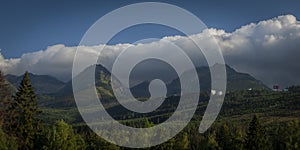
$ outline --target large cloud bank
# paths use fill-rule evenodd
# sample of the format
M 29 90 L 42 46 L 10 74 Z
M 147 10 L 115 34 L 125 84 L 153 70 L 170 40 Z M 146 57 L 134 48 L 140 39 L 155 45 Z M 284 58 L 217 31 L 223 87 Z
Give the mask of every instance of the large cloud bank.
M 284 15 L 271 19 L 249 24 L 235 30 L 234 32 L 228 33 L 223 30 L 213 29 L 209 29 L 205 30 L 201 33 L 194 35 L 190 35 L 195 39 L 202 44 L 208 46 L 212 40 L 211 36 L 215 37 L 223 53 L 226 63 L 239 71 L 248 73 L 261 80 L 269 86 L 276 83 L 284 86 L 300 84 L 300 66 L 299 62 L 300 56 L 300 22 L 292 15 Z M 60 44 L 58 45 L 50 46 L 45 50 L 41 50 L 36 52 L 23 54 L 20 58 L 6 59 L 0 54 L 0 69 L 6 73 L 18 75 L 27 70 L 36 74 L 46 74 L 56 77 L 61 80 L 68 81 L 71 77 L 71 73 L 73 60 L 77 47 L 68 47 Z M 164 49 L 169 47 L 163 42 L 170 41 L 182 45 L 188 49 L 194 48 L 186 37 L 182 36 L 170 36 L 149 44 L 140 44 L 133 46 L 144 51 L 137 51 L 137 54 L 150 51 L 158 45 Z M 101 53 L 101 58 L 109 60 L 116 57 L 123 49 L 134 45 L 128 44 L 118 44 L 116 45 L 105 46 L 105 53 Z M 96 56 L 97 52 L 103 45 L 97 46 L 82 46 L 79 48 L 83 49 L 87 59 Z

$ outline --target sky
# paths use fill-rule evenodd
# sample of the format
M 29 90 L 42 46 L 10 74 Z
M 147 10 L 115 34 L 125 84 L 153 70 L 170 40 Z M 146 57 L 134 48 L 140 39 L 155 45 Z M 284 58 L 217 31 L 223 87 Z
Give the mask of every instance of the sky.
M 300 8 L 300 1 L 293 0 L 277 1 L 253 1 L 249 2 L 231 1 L 219 1 L 211 0 L 202 2 L 194 1 L 160 1 L 176 5 L 185 9 L 191 12 L 200 18 L 208 27 L 208 29 L 192 36 L 205 46 L 209 47 L 212 40 L 209 35 L 213 35 L 222 50 L 223 55 L 226 63 L 239 71 L 247 73 L 262 81 L 270 87 L 277 83 L 284 87 L 296 84 L 300 84 L 300 64 L 297 62 L 300 57 Z M 45 74 L 53 76 L 63 81 L 68 81 L 71 77 L 72 64 L 77 46 L 85 32 L 96 21 L 102 16 L 109 12 L 122 6 L 141 1 L 117 1 L 113 2 L 91 1 L 40 1 L 30 0 L 26 1 L 20 0 L 2 0 L 0 7 L 0 17 L 1 21 L 0 32 L 0 69 L 6 73 L 18 75 L 22 74 L 25 70 L 37 74 Z M 103 58 L 115 58 L 121 51 L 130 46 L 136 41 L 145 38 L 158 38 L 160 40 L 151 44 L 143 44 L 134 48 L 145 54 L 149 50 L 160 47 L 167 49 L 171 47 L 164 45 L 164 41 L 171 41 L 180 45 L 184 45 L 193 50 L 193 48 L 185 36 L 173 29 L 162 26 L 146 25 L 135 26 L 120 33 L 109 42 L 110 46 L 106 46 L 107 53 L 103 53 Z M 91 56 L 100 48 L 105 45 L 99 45 L 95 46 L 82 46 L 85 54 Z
M 0 47 L 2 55 L 6 58 L 20 58 L 22 54 L 46 49 L 49 45 L 64 44 L 68 46 L 74 46 L 78 44 L 86 31 L 94 22 L 107 13 L 113 10 L 126 5 L 142 1 L 131 0 L 117 1 L 111 1 L 91 0 L 85 1 L 74 0 L 70 1 L 52 0 L 0 0 L 0 18 L 1 22 L 0 29 Z M 227 32 L 231 32 L 244 25 L 285 14 L 291 14 L 299 18 L 300 16 L 300 1 L 294 0 L 283 0 L 279 1 L 273 0 L 267 0 L 261 1 L 257 0 L 251 1 L 241 1 L 237 0 L 225 1 L 220 0 L 198 1 L 184 0 L 186 1 L 158 1 L 165 2 L 179 6 L 191 12 L 197 16 L 210 28 L 224 29 Z M 146 25 L 129 29 L 113 39 L 109 44 L 124 43 L 132 43 L 138 40 L 146 37 L 161 38 L 165 36 L 176 35 L 181 34 L 176 31 L 159 26 L 149 26 Z M 139 34 L 142 30 L 143 34 Z

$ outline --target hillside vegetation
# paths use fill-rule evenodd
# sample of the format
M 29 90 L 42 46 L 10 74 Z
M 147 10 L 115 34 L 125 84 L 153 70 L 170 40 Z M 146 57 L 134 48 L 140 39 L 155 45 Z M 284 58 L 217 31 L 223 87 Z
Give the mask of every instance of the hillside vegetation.
M 147 149 L 238 149 L 299 149 L 300 133 L 300 86 L 289 87 L 289 90 L 284 92 L 276 92 L 261 88 L 249 90 L 236 90 L 227 92 L 225 98 L 222 109 L 215 123 L 203 134 L 198 133 L 198 128 L 207 105 L 210 93 L 207 91 L 202 92 L 199 98 L 199 102 L 196 113 L 189 124 L 178 135 L 167 142 Z M 59 99 L 57 95 L 45 94 L 36 95 L 30 81 L 30 77 L 27 72 L 21 81 L 16 93 L 11 96 L 11 87 L 0 73 L 1 102 L 0 137 L 0 149 L 127 149 L 107 142 L 90 130 L 83 121 L 75 105 L 73 97 L 69 96 L 63 96 Z M 147 128 L 163 122 L 170 117 L 177 107 L 180 96 L 169 96 L 158 109 L 150 113 L 142 114 L 130 111 L 124 108 L 116 101 L 112 95 L 108 95 L 109 87 L 102 87 L 108 84 L 106 76 L 101 75 L 100 78 L 105 79 L 97 83 L 99 93 L 103 92 L 107 95 L 101 101 L 110 115 L 121 123 L 130 126 L 140 128 Z M 147 135 L 140 135 L 139 138 L 143 138 Z

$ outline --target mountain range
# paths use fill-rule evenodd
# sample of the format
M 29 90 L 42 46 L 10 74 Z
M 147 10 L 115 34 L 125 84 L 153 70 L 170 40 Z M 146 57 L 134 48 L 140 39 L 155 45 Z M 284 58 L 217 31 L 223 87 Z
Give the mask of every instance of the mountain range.
M 53 77 L 46 75 L 36 75 L 29 72 L 29 76 L 36 93 L 39 97 L 41 105 L 55 107 L 59 106 L 62 107 L 70 107 L 75 106 L 73 95 L 72 84 L 72 80 L 66 83 L 59 80 Z M 245 73 L 241 73 L 226 65 L 227 79 L 227 91 L 235 91 L 249 89 L 268 89 L 268 87 L 261 82 L 250 75 Z M 111 73 L 104 67 L 100 65 L 95 65 L 95 83 L 97 90 L 99 94 L 103 99 L 108 101 L 114 97 L 110 81 L 111 77 Z M 211 82 L 209 67 L 197 67 L 196 69 L 200 83 L 200 87 L 201 91 L 210 91 L 210 82 Z M 145 80 L 131 87 L 130 89 L 134 97 L 146 98 L 150 97 L 150 92 L 149 94 L 148 88 L 150 81 Z M 176 95 L 181 93 L 179 76 L 170 82 L 166 83 L 167 91 L 167 96 Z M 22 76 L 6 75 L 6 79 L 13 85 L 17 88 L 17 87 L 22 79 Z M 94 67 L 88 67 L 87 69 L 80 73 L 77 77 L 84 79 L 85 77 L 85 72 Z M 191 77 L 190 81 L 192 82 L 196 79 L 192 78 Z M 184 73 L 189 73 L 189 70 Z
M 30 73 L 28 74 L 31 81 L 32 86 L 33 86 L 36 93 L 37 94 L 46 94 L 55 93 L 59 91 L 67 84 L 51 76 L 47 75 L 38 75 Z M 11 75 L 9 74 L 5 76 L 6 80 L 7 80 L 17 89 L 20 83 L 23 78 L 23 75 L 19 76 Z

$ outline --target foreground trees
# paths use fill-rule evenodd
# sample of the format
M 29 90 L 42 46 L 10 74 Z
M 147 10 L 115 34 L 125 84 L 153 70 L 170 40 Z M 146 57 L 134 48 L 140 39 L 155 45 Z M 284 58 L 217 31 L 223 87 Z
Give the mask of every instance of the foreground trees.
M 23 78 L 18 88 L 16 93 L 11 98 L 11 90 L 0 71 L 0 128 L 2 124 L 4 126 L 0 130 L 0 150 L 10 149 L 51 149 L 72 150 L 85 149 L 85 144 L 84 140 L 80 135 L 75 133 L 71 126 L 61 120 L 57 121 L 54 125 L 47 130 L 44 129 L 45 125 L 43 125 L 39 117 L 40 117 L 41 111 L 39 111 L 37 103 L 37 98 L 35 94 L 32 86 L 27 72 L 25 73 Z M 6 130 L 4 133 L 2 129 Z
M 4 133 L 2 129 L 0 127 L 0 149 L 3 150 L 17 150 L 18 148 L 17 142 L 16 142 L 14 137 L 11 137 L 5 133 Z
M 293 150 L 300 149 L 300 122 L 296 120 L 297 121 L 293 121 L 289 122 L 286 126 L 280 126 L 280 127 L 276 129 L 276 136 L 273 137 L 274 145 L 275 148 L 278 149 L 284 149 Z
M 47 134 L 47 140 L 49 145 L 43 148 L 51 150 L 53 149 L 68 150 L 81 150 L 85 149 L 85 142 L 81 135 L 75 133 L 71 126 L 66 123 L 62 120 L 58 120 L 60 121 L 56 121 L 52 128 Z
M 11 105 L 11 91 L 9 85 L 5 79 L 4 80 L 4 76 L 0 70 L 0 72 L 0 105 L 0 125 L 4 128 L 6 128 L 10 126 L 8 118 L 10 118 L 11 113 L 10 112 L 9 110 Z
M 262 127 L 258 117 L 258 115 L 255 115 L 249 125 L 249 128 L 247 132 L 246 143 L 246 148 L 250 150 L 265 149 L 270 149 L 270 146 L 268 142 L 268 137 L 266 135 L 264 128 Z
M 231 133 L 229 128 L 227 124 L 228 123 L 224 123 L 219 130 L 219 132 L 217 136 L 217 140 L 220 146 L 221 147 L 225 150 L 229 150 L 233 149 L 233 142 L 232 133 Z
M 11 127 L 10 116 L 11 114 L 9 109 L 10 109 L 12 99 L 11 98 L 11 91 L 8 83 L 4 78 L 4 76 L 0 70 L 0 149 L 3 150 L 14 150 L 18 148 L 17 144 L 14 137 L 11 136 L 7 130 L 3 131 L 3 129 L 7 129 Z
M 11 118 L 13 122 L 12 122 L 10 131 L 17 137 L 18 137 L 18 141 L 21 147 L 24 147 L 24 149 L 33 149 L 35 145 L 34 144 L 40 134 L 41 134 L 42 130 L 41 120 L 38 117 L 41 112 L 41 111 L 38 110 L 37 102 L 37 98 L 31 85 L 28 75 L 27 71 L 24 75 L 23 79 L 21 82 L 17 92 L 13 98 L 12 107 L 11 105 L 12 118 Z

